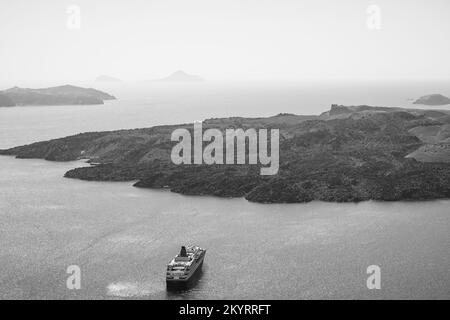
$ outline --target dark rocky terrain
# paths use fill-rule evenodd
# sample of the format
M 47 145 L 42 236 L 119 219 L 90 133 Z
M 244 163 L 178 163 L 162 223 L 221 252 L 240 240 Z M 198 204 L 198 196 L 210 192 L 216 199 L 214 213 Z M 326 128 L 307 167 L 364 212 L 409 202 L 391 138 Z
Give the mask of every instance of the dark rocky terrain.
M 0 92 L 0 106 L 9 106 L 60 105 L 82 105 L 103 104 L 105 100 L 110 100 L 115 99 L 115 97 L 104 92 L 90 88 L 83 88 L 70 85 L 64 85 L 62 86 L 38 89 L 34 89 L 14 87 Z
M 333 105 L 331 109 L 319 116 L 302 116 L 290 114 L 281 114 L 267 118 L 239 118 L 211 119 L 203 121 L 203 129 L 216 128 L 223 130 L 227 128 L 268 128 L 280 129 L 280 166 L 278 174 L 271 176 L 261 176 L 257 165 L 172 165 L 170 158 L 170 152 L 175 143 L 170 140 L 172 130 L 182 127 L 192 130 L 192 124 L 161 126 L 143 129 L 85 133 L 0 151 L 0 154 L 15 155 L 19 158 L 40 158 L 53 161 L 68 161 L 87 158 L 93 165 L 71 170 L 64 176 L 71 178 L 100 181 L 137 181 L 135 186 L 149 188 L 168 188 L 174 192 L 193 195 L 212 195 L 224 197 L 244 197 L 251 201 L 266 203 L 301 202 L 316 200 L 343 202 L 370 200 L 420 200 L 450 198 L 450 145 L 449 134 L 450 116 L 448 112 L 438 111 L 362 106 L 349 107 Z
M 429 95 L 423 96 L 412 103 L 417 104 L 432 106 L 445 105 L 450 104 L 450 98 L 444 96 L 440 94 L 433 94 Z

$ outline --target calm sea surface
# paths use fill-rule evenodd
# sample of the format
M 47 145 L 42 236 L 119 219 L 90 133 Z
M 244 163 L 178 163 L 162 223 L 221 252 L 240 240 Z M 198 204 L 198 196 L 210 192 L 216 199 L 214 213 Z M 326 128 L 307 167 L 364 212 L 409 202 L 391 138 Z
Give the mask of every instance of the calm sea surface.
M 56 163 L 39 160 L 18 160 L 11 157 L 0 157 L 0 298 L 34 298 L 165 299 L 252 298 L 256 299 L 367 298 L 450 298 L 450 201 L 337 204 L 317 202 L 289 205 L 265 205 L 250 203 L 242 199 L 184 196 L 164 191 L 132 188 L 132 183 L 106 183 L 78 181 L 62 178 L 67 170 L 85 164 L 81 162 Z M 290 83 L 269 86 L 261 84 L 246 85 L 192 84 L 181 86 L 154 85 L 138 86 L 116 85 L 102 88 L 120 98 L 103 106 L 72 106 L 0 108 L 0 148 L 87 131 L 142 127 L 160 124 L 187 122 L 204 118 L 235 115 L 246 116 L 265 116 L 285 112 L 301 114 L 317 114 L 326 110 L 331 103 L 411 106 L 409 99 L 425 94 L 437 92 L 450 95 L 448 84 L 439 84 L 320 86 Z M 184 243 L 196 243 L 208 249 L 202 276 L 197 286 L 191 290 L 180 294 L 166 293 L 164 278 L 166 264 Z M 81 269 L 81 290 L 67 290 L 66 285 L 66 267 L 77 264 Z M 381 269 L 381 290 L 368 290 L 366 286 L 368 265 L 378 265 Z

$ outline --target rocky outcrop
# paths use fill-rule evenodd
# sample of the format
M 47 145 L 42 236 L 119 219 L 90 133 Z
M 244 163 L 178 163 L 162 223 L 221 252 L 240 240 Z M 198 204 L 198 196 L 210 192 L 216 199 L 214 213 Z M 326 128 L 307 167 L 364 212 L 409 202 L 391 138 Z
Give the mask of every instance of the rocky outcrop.
M 38 89 L 34 89 L 14 87 L 0 92 L 0 95 L 7 97 L 15 106 L 42 105 L 82 105 L 103 104 L 105 100 L 110 100 L 115 99 L 115 97 L 107 93 L 91 88 L 83 88 L 70 85 L 66 85 L 62 86 Z
M 412 103 L 417 104 L 432 106 L 445 105 L 450 104 L 450 98 L 444 96 L 440 94 L 433 94 L 429 95 L 423 96 Z
M 414 153 L 437 141 L 441 144 L 447 135 L 444 121 L 447 116 L 432 113 L 436 118 L 426 116 L 425 111 L 362 107 L 356 109 L 351 107 L 347 117 L 335 118 L 330 113 L 319 116 L 300 116 L 285 114 L 267 118 L 240 118 L 210 119 L 203 122 L 203 129 L 214 128 L 221 130 L 228 128 L 276 128 L 280 130 L 280 168 L 277 175 L 261 177 L 258 165 L 173 165 L 170 159 L 171 148 L 176 144 L 169 139 L 173 130 L 182 127 L 192 131 L 192 125 L 188 124 L 156 127 L 144 129 L 86 133 L 64 138 L 47 141 L 0 151 L 0 154 L 15 155 L 20 158 L 40 158 L 56 161 L 87 159 L 95 164 L 91 166 L 73 169 L 66 173 L 65 177 L 98 181 L 138 181 L 134 186 L 148 188 L 167 188 L 174 192 L 195 195 L 211 195 L 225 197 L 244 197 L 249 200 L 262 203 L 295 202 L 305 202 L 315 200 L 343 202 L 370 200 L 416 200 L 450 198 L 450 160 L 446 150 L 441 157 L 421 161 L 420 157 L 415 158 Z

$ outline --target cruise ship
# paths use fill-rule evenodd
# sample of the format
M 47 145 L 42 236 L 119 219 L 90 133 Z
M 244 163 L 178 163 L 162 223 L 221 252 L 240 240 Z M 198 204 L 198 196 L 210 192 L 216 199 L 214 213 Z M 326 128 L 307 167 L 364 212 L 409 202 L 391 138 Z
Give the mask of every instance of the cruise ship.
M 166 279 L 167 289 L 187 289 L 193 285 L 201 271 L 206 252 L 206 250 L 196 246 L 182 246 L 179 254 L 173 258 L 167 266 Z

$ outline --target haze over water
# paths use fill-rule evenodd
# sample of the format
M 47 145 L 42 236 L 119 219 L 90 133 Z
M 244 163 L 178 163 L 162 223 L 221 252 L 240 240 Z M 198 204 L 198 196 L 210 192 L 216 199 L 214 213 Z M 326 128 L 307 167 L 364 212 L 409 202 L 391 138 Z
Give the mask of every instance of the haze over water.
M 322 203 L 265 205 L 250 203 L 242 199 L 223 199 L 211 197 L 185 196 L 164 191 L 132 188 L 132 183 L 106 183 L 81 181 L 62 178 L 66 171 L 85 164 L 81 162 L 59 163 L 36 160 L 19 160 L 12 157 L 0 157 L 0 298 L 90 298 L 185 299 L 243 298 L 266 299 L 355 298 L 450 298 L 450 201 L 408 202 L 365 202 L 357 204 Z M 241 116 L 268 116 L 283 112 L 302 114 L 318 114 L 329 109 L 330 104 L 361 104 L 411 107 L 411 98 L 434 92 L 450 95 L 448 83 L 345 85 L 269 84 L 265 83 L 230 85 L 204 83 L 171 86 L 154 84 L 137 86 L 122 84 L 95 87 L 106 90 L 120 99 L 101 106 L 67 106 L 0 108 L 0 148 L 8 147 L 83 132 L 179 123 L 214 117 Z M 196 288 L 182 294 L 168 294 L 165 289 L 165 266 L 184 243 L 194 243 L 208 249 L 203 274 Z M 66 268 L 70 265 L 80 265 L 82 277 L 82 289 L 70 291 L 66 287 Z M 366 268 L 373 264 L 381 266 L 382 290 L 368 290 L 366 286 Z
M 106 101 L 104 106 L 64 106 L 5 108 L 0 108 L 0 148 L 3 148 L 75 134 L 82 132 L 150 127 L 156 125 L 184 123 L 215 117 L 229 117 L 233 116 L 252 117 L 265 117 L 283 113 L 292 113 L 302 115 L 317 115 L 330 109 L 331 104 L 355 105 L 396 106 L 418 108 L 431 108 L 412 104 L 413 100 L 423 95 L 437 92 L 450 97 L 450 81 L 377 81 L 350 80 L 306 81 L 298 82 L 236 82 L 172 83 L 168 84 L 147 82 L 110 84 L 98 83 L 81 83 L 77 85 L 103 90 L 116 96 L 118 100 Z M 434 108 L 449 109 L 448 105 Z

